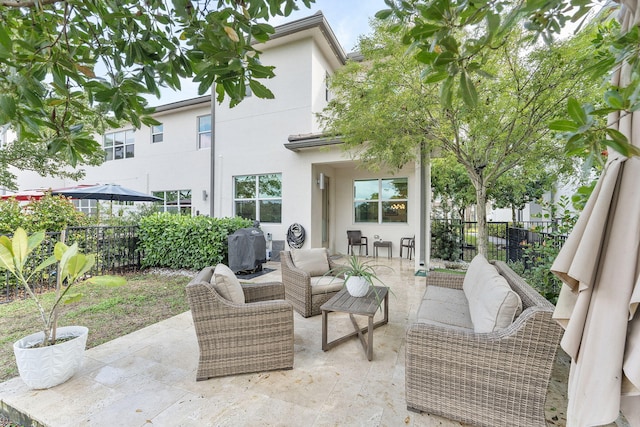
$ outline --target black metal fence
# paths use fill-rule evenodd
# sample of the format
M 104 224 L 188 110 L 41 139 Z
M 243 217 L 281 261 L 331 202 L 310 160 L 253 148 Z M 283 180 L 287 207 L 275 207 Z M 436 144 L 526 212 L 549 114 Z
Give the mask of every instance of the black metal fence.
M 138 226 L 92 226 L 90 227 L 71 227 L 66 230 L 65 244 L 70 245 L 77 242 L 81 252 L 87 254 L 96 254 L 96 263 L 89 274 L 101 274 L 117 272 L 134 271 L 140 268 L 141 262 L 141 254 L 138 248 Z M 60 232 L 51 232 L 46 234 L 43 244 L 33 252 L 30 257 L 28 266 L 33 268 L 52 255 L 55 245 L 60 239 Z M 40 292 L 55 289 L 55 265 L 49 269 L 45 269 L 34 275 L 30 281 L 36 292 Z M 9 302 L 14 299 L 25 297 L 23 291 L 12 277 L 5 273 L 3 282 L 5 286 L 0 285 L 0 303 Z
M 514 224 L 506 222 L 488 222 L 488 258 L 506 261 L 523 261 L 527 269 L 535 257 L 535 251 L 536 245 L 553 245 L 558 248 L 565 242 L 566 236 L 558 232 L 558 223 L 553 221 L 528 221 Z M 470 261 L 478 253 L 477 242 L 477 222 L 469 222 L 456 220 L 432 219 L 432 230 L 431 257 L 449 260 L 459 260 Z M 528 252 L 528 256 L 524 256 Z

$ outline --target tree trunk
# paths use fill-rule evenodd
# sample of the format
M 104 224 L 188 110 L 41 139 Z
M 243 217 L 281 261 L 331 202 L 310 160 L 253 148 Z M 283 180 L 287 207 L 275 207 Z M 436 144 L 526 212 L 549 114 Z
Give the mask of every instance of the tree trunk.
M 488 253 L 488 234 L 486 214 L 487 194 L 487 190 L 481 178 L 477 182 L 473 182 L 476 190 L 477 212 L 477 240 L 478 252 L 486 257 Z
M 515 205 L 513 205 L 511 206 L 512 214 L 512 223 L 515 224 L 516 224 L 516 212 Z

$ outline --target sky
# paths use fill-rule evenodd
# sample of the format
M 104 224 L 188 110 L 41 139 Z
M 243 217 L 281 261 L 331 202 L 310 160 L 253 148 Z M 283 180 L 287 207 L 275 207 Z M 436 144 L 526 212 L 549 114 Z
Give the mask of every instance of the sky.
M 366 35 L 370 33 L 369 20 L 374 17 L 376 12 L 386 8 L 383 0 L 316 0 L 311 8 L 305 8 L 301 2 L 300 10 L 294 12 L 287 17 L 280 17 L 272 18 L 268 23 L 275 26 L 312 15 L 318 11 L 322 11 L 326 19 L 346 53 L 353 51 L 360 35 Z M 187 99 L 197 97 L 197 84 L 184 81 L 182 89 L 179 93 L 168 90 L 161 91 L 162 95 L 161 99 L 151 96 L 147 98 L 151 106 L 156 106 Z

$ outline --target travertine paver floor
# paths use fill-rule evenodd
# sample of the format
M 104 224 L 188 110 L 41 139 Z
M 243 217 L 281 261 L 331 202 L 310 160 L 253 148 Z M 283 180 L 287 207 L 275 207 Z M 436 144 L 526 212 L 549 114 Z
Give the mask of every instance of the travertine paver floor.
M 82 371 L 64 384 L 48 390 L 29 391 L 18 377 L 0 385 L 0 401 L 44 425 L 53 426 L 237 426 L 250 425 L 273 426 L 459 426 L 459 423 L 437 417 L 409 412 L 406 408 L 404 393 L 405 372 L 404 353 L 406 327 L 414 319 L 417 306 L 424 291 L 424 277 L 414 276 L 414 262 L 397 258 L 391 260 L 381 257 L 376 262 L 390 265 L 394 271 L 380 271 L 382 277 L 391 289 L 389 323 L 374 331 L 374 359 L 369 363 L 357 337 L 326 352 L 321 351 L 321 315 L 305 319 L 295 313 L 295 360 L 293 370 L 240 375 L 195 382 L 198 348 L 190 311 L 86 351 Z M 564 426 L 567 359 L 560 358 L 555 370 L 547 404 L 549 425 Z M 351 325 L 347 315 L 332 312 L 330 320 L 330 336 L 350 331 Z M 269 263 L 278 270 L 252 280 L 257 281 L 280 280 L 279 264 Z

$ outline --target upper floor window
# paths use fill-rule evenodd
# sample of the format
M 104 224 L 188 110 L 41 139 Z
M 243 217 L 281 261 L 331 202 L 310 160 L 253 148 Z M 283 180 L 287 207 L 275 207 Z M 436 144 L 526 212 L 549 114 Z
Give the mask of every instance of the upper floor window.
M 408 178 L 392 178 L 390 179 L 356 180 L 354 183 L 354 216 L 356 223 L 360 222 L 379 223 L 407 222 L 408 200 Z
M 330 98 L 330 76 L 328 72 L 326 72 L 325 75 L 325 100 L 328 102 Z
M 282 215 L 282 178 L 281 174 L 266 174 L 264 175 L 254 175 L 236 176 L 234 179 L 234 199 L 235 215 L 248 219 L 257 220 L 263 223 L 281 223 Z
M 135 140 L 134 135 L 134 130 L 127 130 L 104 134 L 103 147 L 106 153 L 105 158 L 107 161 L 112 160 L 116 160 L 134 157 L 134 144 Z
M 163 142 L 163 124 L 158 124 L 160 125 L 153 125 L 151 128 L 151 142 L 154 143 Z
M 207 115 L 205 116 L 200 116 L 197 118 L 198 122 L 198 149 L 209 148 L 211 147 L 211 132 L 212 128 L 211 123 L 211 115 Z
M 191 215 L 191 190 L 175 190 L 173 191 L 158 191 L 151 193 L 156 197 L 163 199 L 162 211 L 184 215 Z

